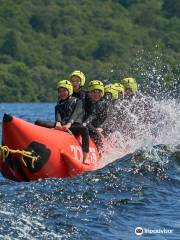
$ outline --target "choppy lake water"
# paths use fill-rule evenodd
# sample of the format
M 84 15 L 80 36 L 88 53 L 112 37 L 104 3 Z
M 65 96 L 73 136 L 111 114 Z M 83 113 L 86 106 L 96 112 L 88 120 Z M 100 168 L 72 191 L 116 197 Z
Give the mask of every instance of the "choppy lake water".
M 111 163 L 98 171 L 86 173 L 76 178 L 58 179 L 49 179 L 32 182 L 23 182 L 19 183 L 8 180 L 0 175 L 0 216 L 1 220 L 0 229 L 0 239 L 69 239 L 80 239 L 85 240 L 96 239 L 103 240 L 116 239 L 120 240 L 133 239 L 180 239 L 180 155 L 179 106 L 175 106 L 173 102 L 165 102 L 159 104 L 167 110 L 174 124 L 162 130 L 162 134 L 155 139 L 149 138 L 143 134 L 132 143 L 134 152 L 122 157 L 118 152 L 114 153 L 105 160 Z M 17 103 L 5 104 L 0 104 L 0 120 L 5 112 L 7 112 L 32 122 L 39 118 L 50 120 L 54 119 L 54 103 L 33 103 L 21 104 Z M 140 237 L 134 232 L 137 227 L 141 228 L 136 232 L 145 231 Z

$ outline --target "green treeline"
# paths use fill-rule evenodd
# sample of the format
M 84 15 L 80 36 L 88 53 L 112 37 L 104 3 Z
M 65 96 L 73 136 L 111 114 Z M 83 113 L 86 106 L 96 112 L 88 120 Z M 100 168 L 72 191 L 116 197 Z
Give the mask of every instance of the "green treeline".
M 179 74 L 180 70 L 180 0 L 174 0 L 58 0 L 0 0 L 0 102 L 29 101 L 54 101 L 56 98 L 56 85 L 57 81 L 68 78 L 70 72 L 77 69 L 83 71 L 87 77 L 87 82 L 93 79 L 97 79 L 109 81 L 116 81 L 125 76 L 134 76 L 145 90 L 149 91 L 149 86 L 153 87 L 157 87 L 160 81 L 166 90 L 173 90 L 174 86 L 178 89 L 180 86 Z M 175 91 L 176 96 L 180 90 Z

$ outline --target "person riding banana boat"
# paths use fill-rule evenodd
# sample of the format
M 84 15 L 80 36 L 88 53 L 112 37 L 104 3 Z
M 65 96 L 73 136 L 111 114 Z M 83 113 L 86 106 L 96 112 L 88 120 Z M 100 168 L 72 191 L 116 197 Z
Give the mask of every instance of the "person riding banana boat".
M 121 99 L 119 100 L 124 99 L 124 90 L 125 90 L 123 85 L 120 83 L 114 83 L 113 85 L 113 89 L 114 87 L 118 92 L 118 99 Z
M 118 89 L 122 88 L 121 97 L 116 103 L 115 109 L 113 113 L 113 121 L 112 132 L 116 131 L 118 128 L 118 131 L 122 133 L 124 137 L 134 137 L 134 133 L 135 129 L 131 111 L 130 107 L 131 103 L 131 102 L 137 93 L 137 83 L 134 78 L 129 78 L 127 79 L 120 82 L 122 83 L 116 83 L 114 84 L 117 89 Z
M 137 115 L 142 119 L 144 123 L 149 121 L 152 114 L 151 115 L 152 112 L 151 111 L 153 107 L 153 103 L 152 98 L 148 96 L 144 96 L 139 90 L 138 92 L 138 85 L 136 80 L 134 79 L 136 78 L 127 77 L 129 78 L 124 78 L 121 82 L 124 88 L 124 95 L 123 106 L 124 104 L 125 108 L 128 108 L 131 113 Z M 143 113 L 143 117 L 142 115 Z
M 136 134 L 140 134 L 138 133 L 141 132 L 139 128 L 142 128 L 144 125 L 144 128 L 152 133 L 154 131 L 152 127 L 157 120 L 157 119 L 162 118 L 162 114 L 157 113 L 157 112 L 154 107 L 154 101 L 152 97 L 147 96 L 143 95 L 139 90 L 138 92 L 138 86 L 137 82 L 134 78 L 130 77 L 129 77 L 122 79 L 121 84 L 123 85 L 124 89 L 124 99 L 118 102 L 116 109 L 116 123 L 118 127 L 123 134 L 123 135 L 131 138 L 135 138 Z M 159 128 L 160 124 L 157 128 L 158 130 Z
M 96 144 L 99 151 L 100 153 L 103 145 L 102 141 L 103 135 L 103 130 L 102 126 L 107 117 L 108 113 L 108 105 L 105 99 L 103 98 L 104 94 L 104 85 L 101 81 L 97 80 L 93 80 L 89 82 L 88 89 L 88 97 L 86 98 L 85 107 L 85 118 L 83 124 L 83 125 L 88 127 L 89 134 L 94 140 Z
M 107 117 L 103 124 L 104 132 L 104 134 L 107 138 L 109 134 L 114 131 L 115 127 L 114 126 L 114 122 L 116 115 L 115 116 L 117 102 L 119 98 L 121 98 L 123 95 L 123 85 L 119 86 L 119 84 L 109 84 L 105 86 L 105 91 L 104 89 L 105 94 L 104 95 L 104 99 L 106 100 L 108 107 L 108 112 Z
M 66 131 L 68 131 L 76 135 L 81 135 L 82 137 L 83 162 L 85 162 L 85 160 L 89 151 L 89 134 L 87 128 L 84 126 L 82 124 L 84 117 L 84 113 L 85 115 L 83 104 L 81 100 L 77 98 L 72 96 L 73 92 L 73 87 L 70 81 L 66 80 L 62 80 L 57 83 L 58 96 L 58 102 L 56 106 L 55 107 L 55 122 L 49 122 L 38 120 L 34 123 L 37 125 L 50 128 L 55 128 L 59 130 Z
M 104 97 L 105 99 L 113 104 L 114 104 L 116 100 L 117 100 L 119 95 L 117 94 L 119 94 L 117 89 L 115 88 L 113 84 L 109 84 L 105 86 L 104 91 Z
M 76 70 L 72 72 L 69 77 L 69 80 L 72 84 L 73 88 L 73 92 L 72 96 L 82 100 L 83 104 L 85 103 L 86 95 L 87 97 L 87 92 L 84 88 L 84 86 L 86 78 L 83 72 L 79 71 L 80 70 Z

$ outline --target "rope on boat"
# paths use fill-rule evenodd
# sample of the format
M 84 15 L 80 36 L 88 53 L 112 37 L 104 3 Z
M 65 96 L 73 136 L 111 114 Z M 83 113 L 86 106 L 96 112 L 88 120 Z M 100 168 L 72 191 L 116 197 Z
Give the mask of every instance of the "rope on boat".
M 8 157 L 10 153 L 13 154 L 19 154 L 20 156 L 20 158 L 22 162 L 25 166 L 26 168 L 27 166 L 27 165 L 24 159 L 24 157 L 29 157 L 27 158 L 31 159 L 32 168 L 34 168 L 34 164 L 37 159 L 37 157 L 31 155 L 33 154 L 33 153 L 29 151 L 22 150 L 16 149 L 11 149 L 7 146 L 4 146 L 0 145 L 0 155 L 2 158 L 3 162 L 5 162 L 5 161 Z

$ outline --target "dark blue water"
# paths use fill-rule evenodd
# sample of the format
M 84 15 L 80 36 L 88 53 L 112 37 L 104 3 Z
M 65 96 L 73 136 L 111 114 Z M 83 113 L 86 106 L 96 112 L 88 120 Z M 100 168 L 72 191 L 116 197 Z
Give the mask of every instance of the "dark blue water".
M 147 139 L 139 142 L 137 138 L 134 147 L 134 152 L 127 155 L 114 161 L 104 168 L 94 172 L 86 173 L 76 178 L 60 179 L 49 179 L 26 183 L 15 183 L 0 176 L 0 216 L 1 220 L 0 229 L 0 239 L 88 239 L 86 240 L 95 239 L 103 240 L 116 239 L 176 239 L 180 239 L 180 156 L 179 133 L 173 129 L 170 135 L 169 128 L 165 138 L 158 138 L 158 144 L 153 143 Z M 0 119 L 2 120 L 3 113 L 7 112 L 32 122 L 39 118 L 50 120 L 54 119 L 54 104 L 0 104 Z M 144 232 L 140 237 L 135 234 L 135 227 L 142 227 Z M 174 110 L 173 117 L 177 110 Z

